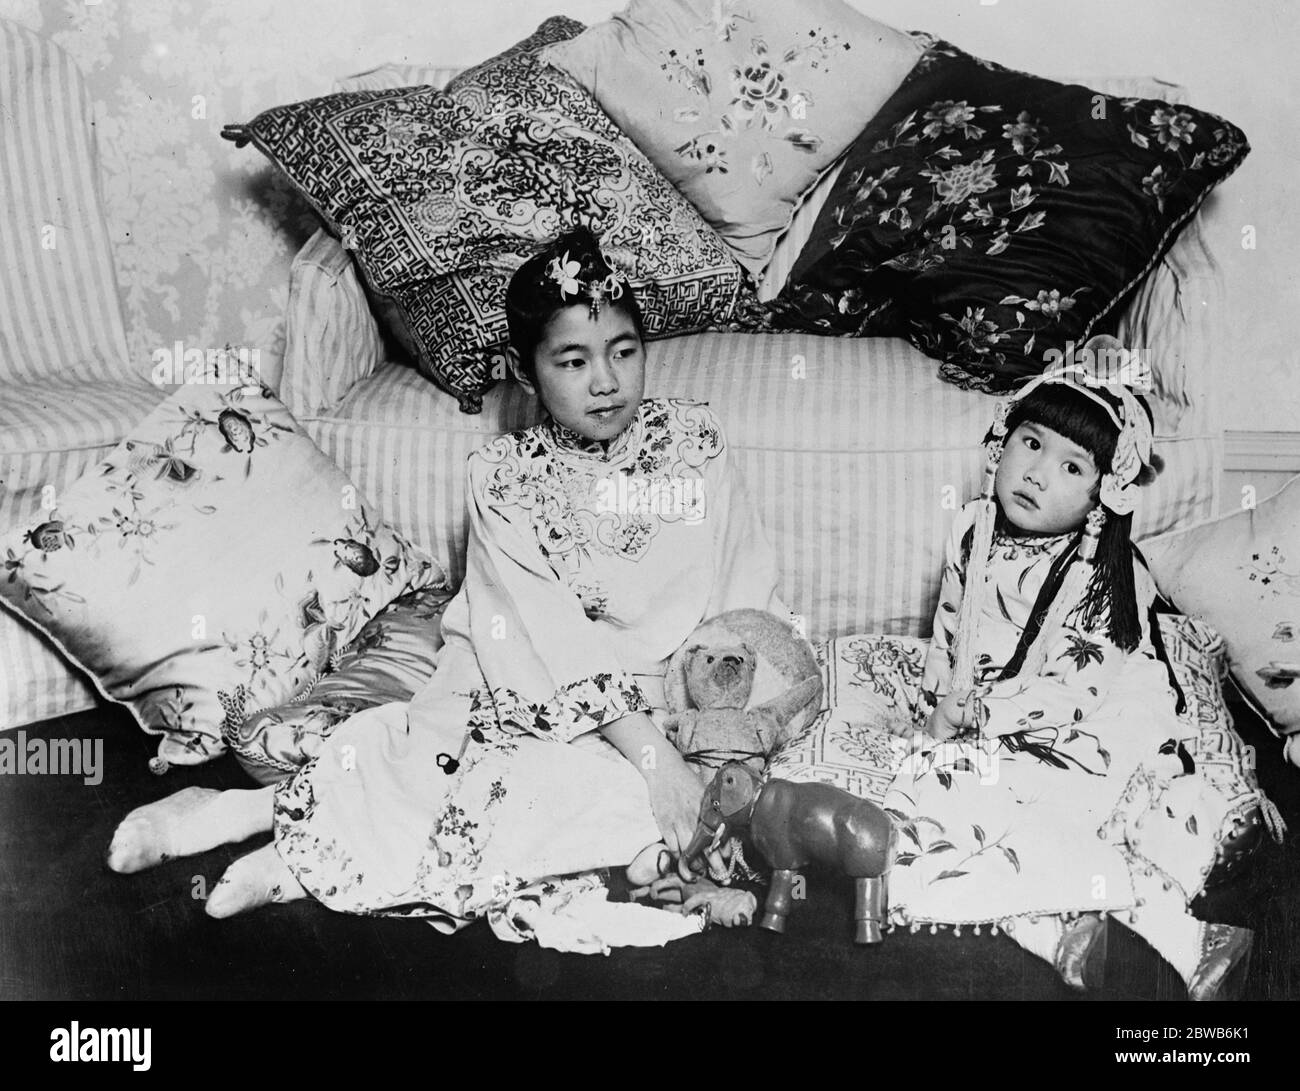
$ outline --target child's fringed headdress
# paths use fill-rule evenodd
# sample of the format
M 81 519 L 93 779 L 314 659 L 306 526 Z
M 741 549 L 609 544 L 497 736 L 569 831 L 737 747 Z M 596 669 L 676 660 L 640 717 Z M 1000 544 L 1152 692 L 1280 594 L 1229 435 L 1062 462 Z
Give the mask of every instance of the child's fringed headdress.
M 1120 518 L 1133 512 L 1140 475 L 1152 464 L 1153 437 L 1150 419 L 1135 395 L 1151 391 L 1151 377 L 1135 354 L 1128 353 L 1113 336 L 1097 336 L 997 406 L 986 450 L 988 455 L 976 516 L 957 631 L 957 643 L 952 692 L 964 692 L 973 686 L 978 623 L 997 512 L 995 497 L 996 476 L 1007 435 L 1009 418 L 1017 403 L 1032 391 L 1046 384 L 1065 384 L 1102 407 L 1118 433 L 1110 467 L 1101 477 L 1098 504 L 1088 515 L 1076 553 L 1046 616 L 1024 658 L 1020 673 L 1039 673 L 1046 659 L 1048 645 L 1070 610 L 1082 600 L 1092 579 L 1098 541 L 1109 514 Z

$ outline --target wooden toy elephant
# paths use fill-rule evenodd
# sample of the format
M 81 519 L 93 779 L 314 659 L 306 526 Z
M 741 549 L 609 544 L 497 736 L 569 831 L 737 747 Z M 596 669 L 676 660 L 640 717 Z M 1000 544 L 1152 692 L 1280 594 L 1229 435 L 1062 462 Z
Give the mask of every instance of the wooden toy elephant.
M 729 834 L 745 836 L 774 872 L 759 926 L 775 932 L 784 932 L 798 870 L 812 864 L 833 868 L 855 879 L 855 943 L 878 944 L 887 907 L 886 876 L 896 853 L 897 831 L 887 815 L 876 805 L 828 784 L 798 783 L 777 779 L 763 782 L 760 776 L 741 764 L 732 761 L 720 769 L 706 790 L 697 829 L 683 856 L 689 868 L 696 869 L 703 852 Z

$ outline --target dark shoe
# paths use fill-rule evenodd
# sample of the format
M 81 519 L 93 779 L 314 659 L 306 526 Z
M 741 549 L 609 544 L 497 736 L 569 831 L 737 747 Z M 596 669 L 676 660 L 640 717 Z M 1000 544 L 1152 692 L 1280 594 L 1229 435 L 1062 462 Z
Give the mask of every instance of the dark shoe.
M 1054 964 L 1063 981 L 1072 988 L 1081 991 L 1096 990 L 1102 986 L 1107 950 L 1107 918 L 1096 914 L 1084 914 L 1072 922 L 1068 922 L 1056 952 Z
M 1202 941 L 1202 951 L 1200 961 L 1188 987 L 1189 999 L 1196 1001 L 1229 1000 L 1237 998 L 1244 986 L 1254 935 L 1252 930 L 1223 924 L 1207 924 Z

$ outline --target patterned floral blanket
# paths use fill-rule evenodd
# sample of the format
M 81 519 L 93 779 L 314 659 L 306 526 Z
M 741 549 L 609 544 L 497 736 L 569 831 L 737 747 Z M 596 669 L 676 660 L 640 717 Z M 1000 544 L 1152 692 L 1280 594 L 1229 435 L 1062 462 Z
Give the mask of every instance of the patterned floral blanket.
M 828 707 L 808 731 L 772 759 L 770 775 L 792 780 L 829 782 L 882 804 L 901 828 L 900 852 L 890 879 L 891 919 L 896 924 L 997 924 L 1031 914 L 1130 909 L 1140 903 L 1140 887 L 1153 878 L 1190 901 L 1203 889 L 1222 840 L 1240 829 L 1261 803 L 1250 753 L 1233 731 L 1221 694 L 1222 640 L 1211 630 L 1190 618 L 1163 616 L 1161 629 L 1188 708 L 1178 718 L 1154 716 L 1143 696 L 1145 659 L 1089 719 L 1048 740 L 1035 733 L 977 742 L 912 745 L 886 731 L 889 719 L 911 714 L 919 691 L 926 642 L 906 637 L 852 636 L 818 647 L 826 674 Z

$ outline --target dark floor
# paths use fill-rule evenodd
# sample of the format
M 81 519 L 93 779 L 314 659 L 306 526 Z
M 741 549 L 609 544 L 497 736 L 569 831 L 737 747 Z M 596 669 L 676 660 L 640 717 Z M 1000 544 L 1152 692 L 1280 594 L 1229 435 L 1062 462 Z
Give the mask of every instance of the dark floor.
M 90 788 L 75 776 L 0 776 L 0 999 L 104 999 L 567 998 L 1064 1000 L 1074 998 L 1045 963 L 1025 954 L 1007 937 L 893 932 L 880 947 L 861 949 L 850 943 L 851 890 L 833 876 L 810 884 L 810 894 L 782 938 L 756 930 L 720 930 L 661 949 L 619 951 L 606 958 L 570 955 L 498 941 L 482 924 L 449 938 L 418 922 L 338 916 L 309 901 L 263 909 L 222 923 L 205 917 L 201 897 L 231 861 L 254 843 L 178 861 L 130 878 L 109 873 L 101 861 L 115 824 L 132 808 L 186 786 L 250 787 L 239 768 L 230 759 L 154 778 L 145 764 L 157 741 L 140 734 L 124 711 L 113 707 L 25 728 L 28 736 L 104 738 L 104 781 Z M 1252 925 L 1258 932 L 1244 999 L 1300 999 L 1300 772 L 1280 762 L 1280 745 L 1250 713 L 1233 705 L 1243 737 L 1257 748 L 1261 781 L 1296 832 L 1284 847 L 1265 845 L 1243 877 L 1197 905 L 1203 918 Z M 1104 987 L 1089 1000 L 1174 1000 L 1186 996 L 1177 976 L 1134 934 L 1117 927 L 1112 932 Z

